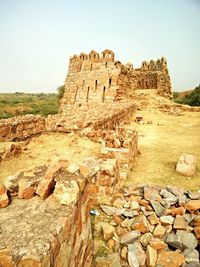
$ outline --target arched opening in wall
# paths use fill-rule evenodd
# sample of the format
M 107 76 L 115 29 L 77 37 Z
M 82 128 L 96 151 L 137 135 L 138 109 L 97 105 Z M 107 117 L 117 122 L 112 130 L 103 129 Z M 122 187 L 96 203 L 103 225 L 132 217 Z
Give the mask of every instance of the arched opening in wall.
M 107 62 L 105 62 L 105 66 L 107 69 Z
M 105 98 L 105 93 L 106 87 L 104 85 L 103 90 L 102 101 L 104 104 Z
M 149 88 L 148 83 L 148 81 L 146 81 L 145 84 L 145 88 L 148 89 Z
M 94 58 L 95 60 L 96 56 L 94 53 Z
M 98 80 L 95 80 L 95 90 L 97 90 Z
M 89 93 L 90 87 L 88 87 L 87 92 L 86 98 L 86 102 L 88 102 L 89 98 Z
M 91 63 L 90 70 L 92 70 L 93 65 Z
M 138 82 L 138 87 L 141 88 L 141 81 Z
M 112 78 L 109 78 L 109 89 L 111 86 L 112 82 Z

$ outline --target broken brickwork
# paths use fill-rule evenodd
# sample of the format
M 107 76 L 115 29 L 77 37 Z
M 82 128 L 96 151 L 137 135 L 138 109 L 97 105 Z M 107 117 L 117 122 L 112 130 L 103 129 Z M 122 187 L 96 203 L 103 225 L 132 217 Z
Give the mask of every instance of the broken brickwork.
M 149 63 L 145 61 L 142 63 L 141 68 L 134 69 L 132 64 L 128 63 L 125 66 L 118 61 L 115 61 L 115 57 L 113 51 L 106 49 L 100 54 L 93 50 L 89 54 L 81 53 L 79 56 L 75 55 L 70 58 L 68 73 L 65 82 L 65 92 L 61 104 L 61 112 L 69 105 L 91 103 L 91 102 L 100 103 L 104 103 L 116 101 L 129 98 L 135 89 L 157 89 L 158 93 L 163 96 L 168 98 L 172 98 L 171 84 L 167 66 L 167 62 L 165 58 L 158 59 L 157 61 L 151 60 Z

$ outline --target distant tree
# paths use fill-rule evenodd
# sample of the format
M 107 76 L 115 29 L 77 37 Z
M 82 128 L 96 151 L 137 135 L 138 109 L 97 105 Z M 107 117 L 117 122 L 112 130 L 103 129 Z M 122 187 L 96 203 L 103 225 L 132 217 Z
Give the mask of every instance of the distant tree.
M 187 104 L 193 106 L 200 106 L 200 85 L 194 89 L 191 93 L 190 95 L 186 96 L 184 100 L 184 104 Z
M 58 96 L 59 100 L 62 98 L 64 93 L 65 87 L 63 84 L 61 87 L 60 85 L 57 89 L 58 93 Z
M 174 95 L 174 101 L 181 104 L 186 104 L 192 106 L 200 106 L 200 84 L 199 86 L 195 88 L 192 92 L 183 96 L 181 96 L 175 92 Z

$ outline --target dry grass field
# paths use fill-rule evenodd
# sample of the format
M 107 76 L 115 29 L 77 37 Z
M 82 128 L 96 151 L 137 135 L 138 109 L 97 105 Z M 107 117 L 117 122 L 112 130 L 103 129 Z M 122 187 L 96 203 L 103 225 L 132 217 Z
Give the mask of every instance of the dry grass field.
M 139 140 L 139 149 L 141 153 L 136 159 L 132 170 L 126 182 L 126 185 L 139 184 L 149 184 L 168 185 L 172 185 L 189 189 L 200 189 L 200 112 L 186 112 L 181 116 L 174 116 L 165 114 L 158 111 L 153 110 L 151 111 L 143 111 L 139 112 L 143 115 L 145 121 L 152 120 L 154 124 L 149 124 L 139 125 L 134 122 L 134 115 L 130 127 L 134 127 L 138 130 Z M 176 173 L 175 166 L 181 152 L 191 153 L 198 156 L 198 167 L 197 174 L 193 177 L 185 177 Z

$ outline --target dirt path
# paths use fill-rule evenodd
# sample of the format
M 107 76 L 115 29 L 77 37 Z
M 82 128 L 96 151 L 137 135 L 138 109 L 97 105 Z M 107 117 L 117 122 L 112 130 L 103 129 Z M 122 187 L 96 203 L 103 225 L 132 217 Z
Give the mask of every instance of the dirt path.
M 153 120 L 153 125 L 138 125 L 133 120 L 130 126 L 134 127 L 138 130 L 139 138 L 139 149 L 141 153 L 136 159 L 132 170 L 126 182 L 126 185 L 135 184 L 146 184 L 173 185 L 190 189 L 200 189 L 200 113 L 186 113 L 182 116 L 174 116 L 161 113 L 157 111 L 145 111 L 140 112 L 144 117 L 144 121 Z M 175 165 L 181 152 L 185 152 L 194 154 L 198 156 L 198 170 L 195 177 L 188 178 L 180 175 L 175 172 Z

